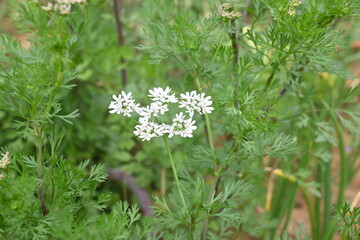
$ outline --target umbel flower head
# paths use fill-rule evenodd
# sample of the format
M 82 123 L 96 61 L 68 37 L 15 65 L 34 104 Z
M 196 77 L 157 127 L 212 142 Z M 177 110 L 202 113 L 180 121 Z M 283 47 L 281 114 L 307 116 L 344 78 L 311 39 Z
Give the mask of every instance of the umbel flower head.
M 63 15 L 69 14 L 71 10 L 71 5 L 74 4 L 79 4 L 84 3 L 87 1 L 85 0 L 55 0 L 55 4 L 54 4 L 50 1 L 49 0 L 46 6 L 42 6 L 42 9 L 46 11 L 53 11 L 51 10 L 57 11 L 57 10 Z
M 1 154 L 0 164 L 0 168 L 6 169 L 7 166 L 11 163 L 10 160 L 9 156 L 9 152 L 4 153 L 6 154 Z M 5 177 L 5 176 L 2 172 L 0 175 L 0 180 Z
M 183 137 L 193 137 L 192 132 L 197 129 L 196 122 L 193 118 L 195 112 L 202 114 L 210 114 L 214 109 L 212 106 L 211 96 L 207 96 L 203 93 L 198 94 L 196 91 L 187 92 L 183 94 L 180 94 L 180 98 L 177 98 L 174 93 L 171 93 L 171 89 L 167 87 L 164 89 L 160 87 L 156 87 L 156 88 L 149 90 L 149 97 L 152 101 L 149 105 L 142 107 L 134 100 L 131 92 L 127 93 L 123 91 L 117 96 L 113 94 L 113 100 L 109 106 L 109 112 L 112 114 L 116 114 L 123 115 L 127 117 L 131 117 L 133 113 L 137 113 L 140 117 L 133 133 L 144 141 L 148 141 L 155 137 L 160 137 L 167 134 L 170 139 L 175 135 Z M 159 117 L 163 115 L 169 111 L 169 104 L 174 104 L 178 103 L 178 108 L 181 110 L 186 109 L 176 114 L 176 115 L 169 124 L 162 122 Z
M 2 157 L 0 161 L 0 168 L 1 168 L 5 169 L 7 166 L 8 165 L 11 163 L 9 157 L 9 152 L 4 153 L 6 154 L 1 154 L 1 158 Z
M 240 12 L 235 12 L 233 7 L 232 4 L 228 3 L 223 3 L 220 7 L 220 16 L 225 19 L 236 19 L 242 16 Z
M 123 91 L 119 95 L 118 97 L 115 95 L 112 96 L 115 101 L 112 101 L 110 104 L 109 108 L 113 110 L 110 110 L 110 113 L 123 114 L 124 116 L 131 117 L 131 113 L 135 111 L 136 108 L 138 108 L 139 104 L 135 104 L 135 101 L 132 96 L 132 94 L 130 91 L 128 94 Z

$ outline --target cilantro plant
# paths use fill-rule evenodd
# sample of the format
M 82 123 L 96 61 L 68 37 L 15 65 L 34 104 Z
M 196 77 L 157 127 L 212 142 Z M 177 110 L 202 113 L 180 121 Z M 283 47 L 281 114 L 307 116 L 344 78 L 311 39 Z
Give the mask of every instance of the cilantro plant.
M 358 22 L 360 2 L 345 0 L 218 0 L 176 1 L 168 0 L 130 1 L 74 0 L 20 1 L 10 0 L 0 4 L 0 22 L 10 22 L 11 26 L 1 27 L 0 46 L 0 239 L 266 239 L 314 239 L 329 240 L 340 234 L 343 239 L 357 239 L 359 230 L 358 196 L 353 200 L 346 197 L 345 191 L 358 171 L 360 112 L 358 101 L 360 86 L 346 65 L 358 57 L 350 51 L 350 41 Z M 300 200 L 305 207 L 310 220 L 297 225 L 293 222 L 296 205 Z
M 104 182 L 107 176 L 103 164 L 90 164 L 90 160 L 84 160 L 78 165 L 65 159 L 59 151 L 63 139 L 66 134 L 66 124 L 71 124 L 72 120 L 80 115 L 77 109 L 70 112 L 63 112 L 62 99 L 75 85 L 71 83 L 77 74 L 71 60 L 72 51 L 77 40 L 76 34 L 72 33 L 70 25 L 74 18 L 56 12 L 49 14 L 41 8 L 41 3 L 34 1 L 29 1 L 18 6 L 19 14 L 15 17 L 23 23 L 18 27 L 26 32 L 35 27 L 30 39 L 31 43 L 30 49 L 24 49 L 18 41 L 8 34 L 3 34 L 0 41 L 1 81 L 0 91 L 1 101 L 1 109 L 11 116 L 11 127 L 16 129 L 16 137 L 24 140 L 16 144 L 12 144 L 7 148 L 2 149 L 1 167 L 5 169 L 6 173 L 1 173 L 1 191 L 0 204 L 1 208 L 0 229 L 2 239 L 43 239 L 56 238 L 60 239 L 111 238 L 115 235 L 119 238 L 139 238 L 150 233 L 149 223 L 139 224 L 140 217 L 137 206 L 129 207 L 128 203 L 118 203 L 114 205 L 110 214 L 102 214 L 110 197 L 108 193 L 102 193 L 95 191 L 100 183 Z M 77 14 L 82 14 L 81 9 Z

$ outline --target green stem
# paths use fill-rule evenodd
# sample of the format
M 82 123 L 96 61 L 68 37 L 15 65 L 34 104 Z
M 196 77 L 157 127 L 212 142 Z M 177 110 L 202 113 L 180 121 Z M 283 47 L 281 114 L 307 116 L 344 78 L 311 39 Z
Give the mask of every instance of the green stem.
M 209 204 L 212 201 L 216 188 L 217 183 L 219 179 L 218 175 L 217 177 L 216 175 L 212 182 L 209 193 L 207 201 Z M 209 217 L 205 218 L 204 221 L 201 236 L 201 240 L 205 240 L 206 239 L 206 235 L 208 227 L 208 223 L 210 215 L 210 209 L 208 212 Z
M 347 232 L 348 234 L 348 230 L 346 229 L 345 229 L 342 234 L 341 240 L 346 240 L 347 239 L 347 235 L 348 235 Z
M 235 139 L 235 144 L 234 145 L 230 151 L 228 155 L 229 156 L 235 152 L 238 146 L 238 143 Z
M 326 234 L 324 238 L 321 239 L 326 240 L 331 240 L 335 230 L 336 229 L 337 221 L 335 219 L 331 222 L 333 223 L 331 224 L 327 233 L 324 234 Z
M 325 215 L 330 214 L 328 207 L 329 209 L 329 201 L 331 201 L 331 198 L 322 198 L 316 195 L 315 200 L 315 207 L 314 211 L 316 223 L 315 224 L 315 228 L 316 232 L 313 233 L 314 239 L 320 239 L 320 238 L 326 230 L 328 222 Z M 323 163 L 318 159 L 317 166 L 317 178 L 316 180 L 319 184 L 321 193 L 328 194 L 328 187 L 331 182 L 331 176 L 326 176 L 326 173 L 329 168 L 331 168 L 331 162 Z M 323 116 L 316 114 L 321 112 L 316 111 L 315 105 L 313 101 L 311 101 L 310 106 L 313 117 L 318 123 Z M 321 219 L 321 209 L 322 205 L 324 208 L 324 219 Z M 327 105 L 323 104 L 327 110 Z
M 167 138 L 164 135 L 163 137 L 166 148 L 168 152 L 169 157 L 172 169 L 176 183 L 179 193 L 180 197 L 184 207 L 186 208 L 186 205 L 185 200 L 183 194 L 181 190 L 180 184 L 177 173 L 176 169 L 172 155 L 171 151 L 169 147 Z
M 288 199 L 287 209 L 288 211 L 285 220 L 285 222 L 282 229 L 281 233 L 286 232 L 288 227 L 294 207 L 296 198 L 296 193 L 298 188 L 298 184 L 296 183 L 294 183 L 290 191 L 290 194 L 288 195 L 289 201 Z
M 223 33 L 222 38 L 220 42 L 219 47 L 217 48 L 215 53 L 212 59 L 212 62 L 214 62 L 217 55 L 219 51 L 221 46 L 222 46 L 224 39 L 226 35 L 224 34 Z
M 336 132 L 338 137 L 340 156 L 340 182 L 338 195 L 337 206 L 340 207 L 344 200 L 344 195 L 345 189 L 347 182 L 347 164 L 345 151 L 344 140 L 342 130 L 337 120 L 336 119 L 335 115 L 331 110 L 330 112 L 330 117 L 335 127 Z
M 205 114 L 206 125 L 208 137 L 210 147 L 213 153 L 215 153 L 215 149 L 213 137 L 212 131 L 209 118 L 208 114 Z M 215 170 L 216 172 L 216 169 Z
M 62 69 L 62 64 L 61 66 L 60 59 L 59 61 L 55 66 L 55 71 L 57 71 L 57 75 L 55 83 L 55 87 L 51 94 L 50 99 L 48 102 L 47 108 L 47 112 L 50 112 L 52 105 L 57 94 L 61 86 L 64 76 Z
M 271 203 L 272 201 L 272 205 L 270 210 L 271 214 L 271 219 L 282 219 L 285 213 L 286 207 L 286 202 L 290 199 L 286 198 L 284 200 L 284 189 L 288 189 L 289 187 L 289 182 L 281 177 L 276 183 L 276 188 L 275 185 L 275 181 L 274 184 L 274 188 Z M 264 235 L 266 239 L 273 239 L 276 233 L 277 229 L 280 225 L 279 224 L 276 228 L 268 229 L 266 229 L 263 235 Z M 285 195 L 288 196 L 288 194 Z
M 332 163 L 331 158 L 330 160 L 325 166 L 325 171 L 324 175 L 325 179 L 324 192 L 324 225 L 323 234 L 327 233 L 329 231 L 329 227 L 331 214 L 332 206 L 331 202 L 332 196 L 332 178 L 331 167 Z
M 288 189 L 288 181 L 282 178 L 281 178 L 276 181 L 276 186 L 274 183 L 274 188 L 272 196 L 272 201 L 271 199 L 272 205 L 270 210 L 271 212 L 271 216 L 274 218 L 278 218 L 279 215 L 283 206 L 283 202 L 282 200 L 284 196 L 284 189 Z
M 207 133 L 209 145 L 213 153 L 215 153 L 215 150 L 213 136 L 211 128 L 211 126 L 208 114 L 205 114 L 205 118 L 206 124 Z M 198 89 L 198 91 L 202 91 L 202 88 L 199 80 L 197 76 L 199 75 L 196 72 L 195 77 L 195 82 Z M 216 172 L 216 167 L 215 170 L 214 172 Z
M 36 143 L 37 164 L 37 171 L 38 177 L 41 181 L 43 179 L 43 160 L 42 153 L 43 155 L 42 148 L 42 140 L 41 142 L 42 129 L 40 128 L 35 124 L 33 126 L 35 131 Z M 41 182 L 39 188 L 39 196 L 41 207 L 41 208 L 43 215 L 47 215 L 48 211 L 47 212 L 45 201 L 44 186 L 42 182 Z
M 314 217 L 315 223 L 314 225 L 316 226 L 314 230 L 315 230 L 314 235 L 314 239 L 319 239 L 322 230 L 321 221 L 321 203 L 322 201 L 321 196 L 315 196 L 314 211 Z M 320 184 L 321 188 L 322 188 L 324 184 L 323 177 L 323 170 L 322 163 L 318 162 L 317 165 L 317 177 L 316 181 Z
M 312 229 L 313 238 L 311 239 L 315 239 L 314 236 L 314 235 L 316 231 L 315 220 L 314 211 L 312 205 L 312 203 L 310 197 L 308 193 L 304 187 L 300 186 L 300 189 L 304 196 L 307 207 L 309 213 L 311 229 Z

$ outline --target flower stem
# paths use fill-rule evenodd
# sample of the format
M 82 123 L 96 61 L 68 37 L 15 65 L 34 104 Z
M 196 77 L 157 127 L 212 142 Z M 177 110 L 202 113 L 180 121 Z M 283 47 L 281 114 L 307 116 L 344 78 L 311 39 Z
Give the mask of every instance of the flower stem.
M 209 118 L 208 114 L 204 114 L 206 123 L 206 127 L 208 139 L 209 145 L 213 153 L 215 152 L 215 150 L 213 136 L 212 132 Z M 196 76 L 198 75 L 196 72 L 195 77 L 195 82 L 198 89 L 198 91 L 202 91 L 202 88 L 198 77 Z M 216 171 L 216 167 L 214 170 Z
M 161 193 L 162 195 L 166 195 L 166 169 L 167 168 L 163 167 L 161 169 Z
M 206 125 L 208 137 L 210 147 L 213 153 L 215 152 L 215 150 L 213 136 L 212 132 L 209 118 L 208 114 L 205 114 Z M 215 171 L 217 170 L 215 169 L 214 169 Z
M 178 177 L 176 169 L 172 155 L 171 151 L 169 147 L 167 138 L 164 135 L 163 137 L 166 148 L 167 149 L 170 161 L 174 176 L 181 200 L 185 208 L 186 208 L 186 205 L 184 197 L 180 187 L 180 183 Z

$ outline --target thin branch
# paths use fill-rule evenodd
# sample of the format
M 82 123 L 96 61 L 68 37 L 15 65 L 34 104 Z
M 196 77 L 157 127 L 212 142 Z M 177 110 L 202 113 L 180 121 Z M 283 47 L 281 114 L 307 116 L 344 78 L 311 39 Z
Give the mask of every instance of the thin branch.
M 250 4 L 250 0 L 246 0 L 245 6 L 244 10 L 242 14 L 243 19 L 243 23 L 246 24 L 248 13 L 247 8 L 248 8 Z
M 120 46 L 124 46 L 125 44 L 124 29 L 123 24 L 121 20 L 122 12 L 122 4 L 121 0 L 113 0 L 114 6 L 114 11 L 116 24 L 118 35 L 118 41 Z M 128 69 L 124 68 L 121 70 L 122 82 L 124 88 L 126 86 L 128 81 L 127 78 L 127 70 Z M 126 62 L 124 58 L 122 56 L 120 60 L 120 61 L 123 66 Z
M 237 41 L 236 26 L 235 19 L 231 19 L 231 24 L 233 28 L 233 32 L 229 34 L 230 36 L 231 41 L 232 45 L 233 53 L 233 63 L 235 67 L 238 63 L 238 55 L 239 49 Z
M 43 180 L 43 156 L 42 147 L 43 149 L 42 142 L 42 138 L 41 140 L 42 132 L 42 127 L 39 127 L 35 124 L 33 124 L 34 132 L 35 130 L 36 143 L 37 167 L 38 179 Z M 45 183 L 41 182 L 39 188 L 39 196 L 41 208 L 42 213 L 44 216 L 48 214 L 48 210 L 47 210 L 45 202 L 44 184 Z

